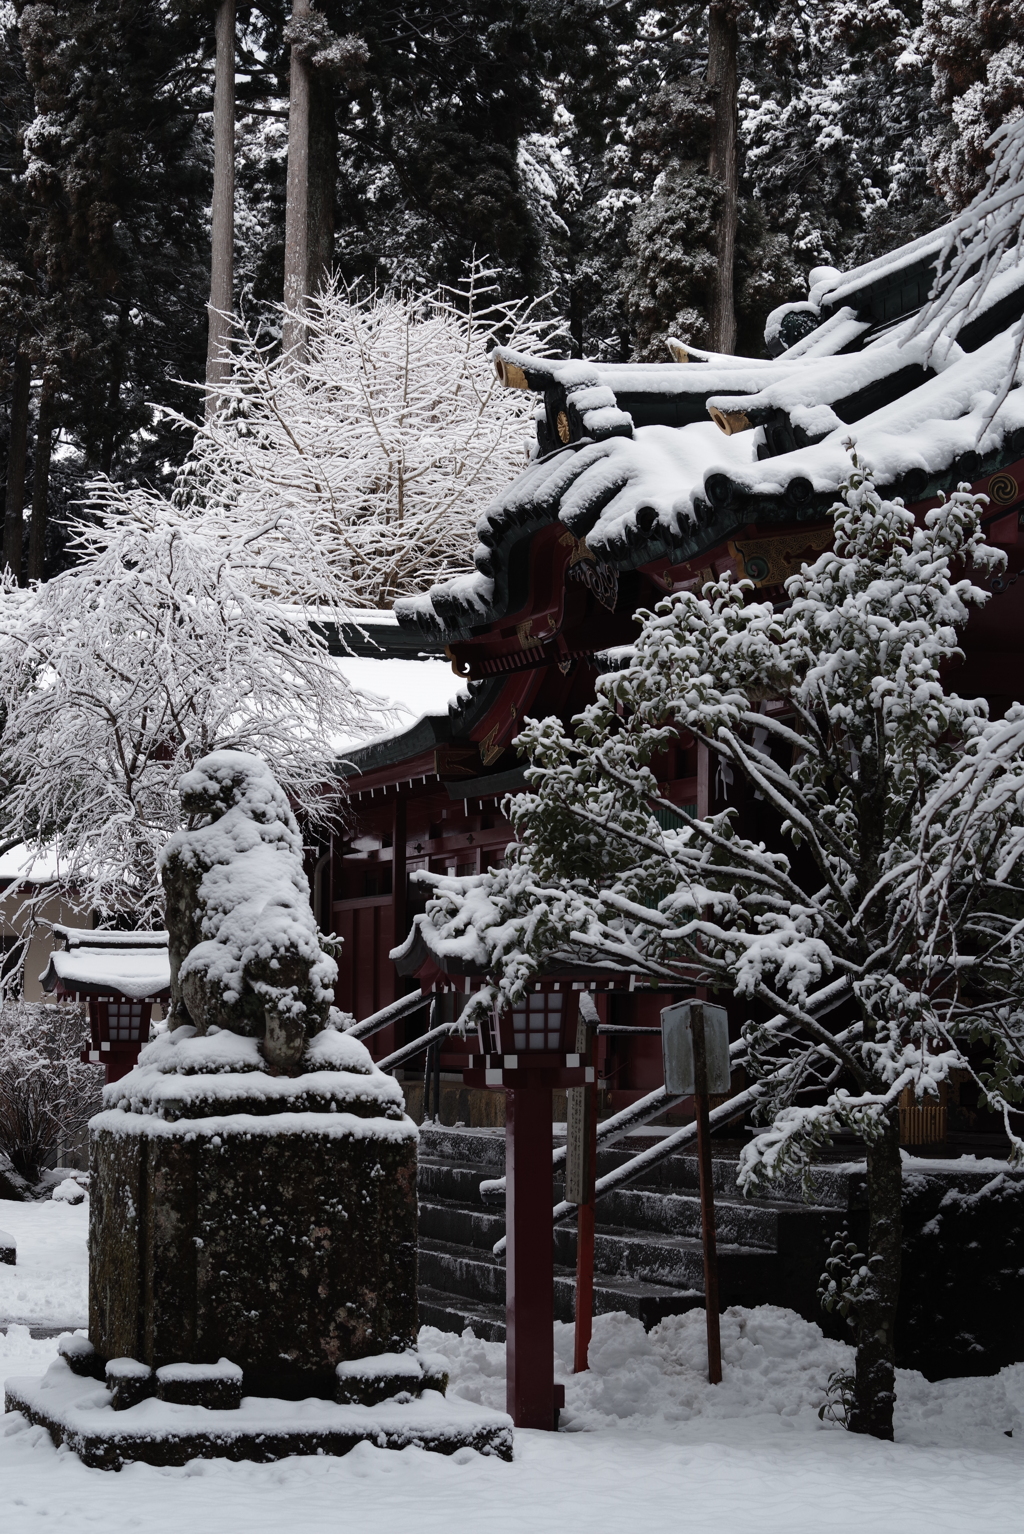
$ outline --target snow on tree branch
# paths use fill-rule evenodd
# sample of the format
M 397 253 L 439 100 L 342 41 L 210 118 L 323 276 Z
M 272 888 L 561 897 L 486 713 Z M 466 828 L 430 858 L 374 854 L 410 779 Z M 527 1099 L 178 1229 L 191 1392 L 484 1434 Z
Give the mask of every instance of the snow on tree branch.
M 95 486 L 90 517 L 71 524 L 78 565 L 47 583 L 20 591 L 9 580 L 0 588 L 0 821 L 31 848 L 53 845 L 58 861 L 58 885 L 83 907 L 143 923 L 160 920 L 157 857 L 168 835 L 178 825 L 177 779 L 213 749 L 232 748 L 261 755 L 293 801 L 315 823 L 337 812 L 333 742 L 355 728 L 386 728 L 388 716 L 371 702 L 352 692 L 330 656 L 321 627 L 326 598 L 330 600 L 332 576 L 313 531 L 285 504 L 259 526 L 209 510 L 198 516 L 143 490 L 128 492 L 104 481 Z M 326 601 L 326 616 L 343 615 L 336 602 Z
M 274 517 L 282 506 L 301 518 L 319 543 L 336 585 L 356 607 L 389 607 L 396 596 L 424 591 L 437 580 L 468 570 L 469 535 L 480 513 L 522 468 L 532 443 L 533 398 L 501 387 L 487 354 L 499 341 L 546 351 L 552 328 L 538 319 L 538 303 L 499 301 L 493 271 L 476 261 L 462 284 L 425 294 L 366 291 L 336 280 L 303 310 L 309 338 L 302 367 L 282 359 L 239 327 L 234 347 L 233 381 L 216 389 L 226 408 L 200 428 L 178 497 L 196 495 L 207 507 L 221 505 L 254 522 Z
M 1021 260 L 1024 225 L 1024 121 L 1017 116 L 999 127 L 984 145 L 993 154 L 986 184 L 963 212 L 951 219 L 936 265 L 936 277 L 930 297 L 911 334 L 931 333 L 933 352 L 940 358 L 947 352 L 961 328 L 982 308 L 999 300 L 1014 282 L 1010 274 Z M 1013 326 L 1013 351 L 1000 386 L 989 407 L 983 429 L 987 428 L 1019 377 L 1024 338 L 1024 318 Z

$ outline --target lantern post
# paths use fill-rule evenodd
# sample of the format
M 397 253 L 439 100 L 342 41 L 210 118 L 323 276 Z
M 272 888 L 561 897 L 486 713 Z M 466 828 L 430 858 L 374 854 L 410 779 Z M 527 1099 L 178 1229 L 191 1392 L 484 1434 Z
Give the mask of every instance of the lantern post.
M 552 1089 L 589 1086 L 595 1079 L 594 1066 L 576 1044 L 575 996 L 570 984 L 549 981 L 537 983 L 516 1008 L 491 1018 L 480 1038 L 481 1053 L 473 1055 L 463 1073 L 466 1084 L 506 1091 L 506 1321 L 507 1409 L 516 1426 L 551 1430 L 557 1426 L 557 1394 L 553 1376 L 553 1330 L 554 1308 L 552 1202 Z
M 90 1040 L 80 1053 L 82 1062 L 104 1065 L 107 1085 L 120 1079 L 135 1067 L 140 1051 L 149 1038 L 153 1003 L 166 1003 L 170 996 L 170 972 L 166 931 L 141 932 L 82 929 L 56 924 L 53 935 L 64 945 L 52 952 L 40 983 L 60 1000 L 87 1001 L 90 1025 Z

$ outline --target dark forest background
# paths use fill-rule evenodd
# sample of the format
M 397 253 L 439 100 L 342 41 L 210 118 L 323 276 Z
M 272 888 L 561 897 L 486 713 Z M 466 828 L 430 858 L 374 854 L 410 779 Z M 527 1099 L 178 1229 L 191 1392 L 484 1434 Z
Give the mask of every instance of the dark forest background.
M 719 187 L 707 168 L 714 107 L 707 81 L 707 6 L 653 6 L 633 0 L 421 0 L 400 5 L 324 0 L 315 14 L 325 41 L 311 105 L 310 172 L 324 267 L 373 284 L 419 287 L 457 278 L 472 254 L 494 261 L 507 296 L 548 294 L 569 353 L 611 360 L 667 360 L 666 333 L 707 345 Z M 29 574 L 49 573 L 62 562 L 60 517 L 95 473 L 165 485 L 188 449 L 188 436 L 162 417 L 161 406 L 196 416 L 206 358 L 215 4 L 211 0 L 0 0 L 0 477 L 43 531 Z M 739 32 L 740 201 L 735 270 L 738 351 L 761 355 L 765 315 L 779 303 L 804 297 L 810 268 L 858 264 L 930 229 L 969 200 L 985 176 L 987 135 L 1024 103 L 1020 0 L 978 4 L 752 0 L 734 6 Z M 235 305 L 272 334 L 282 294 L 289 55 L 285 4 L 238 9 L 235 266 Z M 9 462 L 10 416 L 22 400 L 30 413 L 27 451 Z

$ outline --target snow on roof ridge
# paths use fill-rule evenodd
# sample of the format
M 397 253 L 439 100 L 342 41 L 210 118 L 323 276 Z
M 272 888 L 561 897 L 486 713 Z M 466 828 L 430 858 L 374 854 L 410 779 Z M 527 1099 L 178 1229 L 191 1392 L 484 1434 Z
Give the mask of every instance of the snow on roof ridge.
M 938 255 L 948 236 L 950 225 L 946 224 L 846 272 L 839 273 L 837 278 L 819 283 L 808 294 L 809 301 L 819 307 L 826 297 L 836 302 L 849 293 L 865 286 L 867 282 L 889 270 L 895 272 L 915 262 L 933 251 Z

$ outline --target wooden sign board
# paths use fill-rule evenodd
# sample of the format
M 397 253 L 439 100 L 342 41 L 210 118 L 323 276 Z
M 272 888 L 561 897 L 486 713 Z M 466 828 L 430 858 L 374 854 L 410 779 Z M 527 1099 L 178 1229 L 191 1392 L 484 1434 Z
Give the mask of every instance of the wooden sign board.
M 591 1199 L 595 1169 L 592 1165 L 592 1118 L 594 1111 L 594 1092 L 592 1086 L 570 1087 L 567 1092 L 567 1146 L 565 1188 L 565 1201 L 576 1205 L 587 1204 Z M 589 1032 L 581 1005 L 581 1014 L 577 1027 L 576 1045 L 581 1059 L 589 1059 Z
M 665 1086 L 668 1092 L 687 1097 L 702 1089 L 695 1079 L 694 1024 L 703 1018 L 704 1048 L 707 1077 L 703 1090 L 716 1096 L 730 1092 L 730 1066 L 727 1010 L 722 1006 L 693 999 L 663 1009 L 661 1013 L 664 1074 Z

